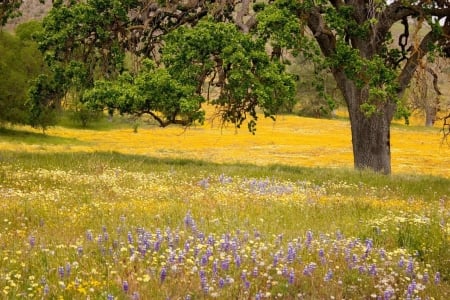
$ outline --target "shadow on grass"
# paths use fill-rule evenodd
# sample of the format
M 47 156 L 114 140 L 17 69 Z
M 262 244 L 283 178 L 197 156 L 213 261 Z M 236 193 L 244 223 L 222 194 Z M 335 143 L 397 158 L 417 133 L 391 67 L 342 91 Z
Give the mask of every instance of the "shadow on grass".
M 66 170 L 74 170 L 84 173 L 100 173 L 109 168 L 119 168 L 134 172 L 173 172 L 193 178 L 204 178 L 209 177 L 213 179 L 222 174 L 229 176 L 238 176 L 242 178 L 259 178 L 279 180 L 287 180 L 293 182 L 309 182 L 315 185 L 321 186 L 325 184 L 327 188 L 327 193 L 335 193 L 346 194 L 355 198 L 366 195 L 368 191 L 377 190 L 376 194 L 383 199 L 398 196 L 404 199 L 422 199 L 426 201 L 433 201 L 445 198 L 450 194 L 450 179 L 442 177 L 428 175 L 402 174 L 387 176 L 368 171 L 358 171 L 347 168 L 325 168 L 292 166 L 276 164 L 265 166 L 235 163 L 231 164 L 223 164 L 186 158 L 160 158 L 148 156 L 124 154 L 116 152 L 100 152 L 36 153 L 4 151 L 0 151 L 0 161 L 18 162 L 26 169 L 40 168 Z M 342 188 L 344 183 L 351 188 Z
M 66 145 L 68 144 L 72 145 L 75 144 L 80 145 L 85 143 L 77 139 L 73 138 L 67 138 L 56 136 L 49 135 L 42 133 L 32 132 L 24 130 L 5 128 L 0 128 L 0 141 L 13 142 L 18 142 L 28 144 Z

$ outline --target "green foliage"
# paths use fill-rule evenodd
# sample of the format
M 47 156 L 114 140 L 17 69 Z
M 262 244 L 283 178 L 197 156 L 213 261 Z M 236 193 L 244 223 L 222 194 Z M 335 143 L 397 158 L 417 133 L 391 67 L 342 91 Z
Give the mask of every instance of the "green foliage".
M 0 28 L 6 24 L 8 20 L 21 15 L 19 9 L 22 3 L 22 0 L 3 0 L 0 4 Z
M 200 95 L 202 85 L 206 83 L 208 87 L 206 93 L 213 85 L 219 88 L 219 96 L 210 102 L 217 106 L 224 121 L 233 123 L 240 127 L 248 115 L 252 118 L 248 124 L 249 130 L 254 132 L 257 118 L 257 108 L 261 109 L 266 117 L 273 117 L 284 103 L 293 101 L 294 86 L 292 77 L 284 72 L 284 66 L 278 62 L 271 61 L 265 50 L 264 40 L 255 39 L 248 35 L 241 33 L 233 24 L 219 23 L 208 20 L 202 20 L 194 28 L 182 27 L 167 35 L 165 39 L 166 44 L 162 53 L 162 60 L 172 76 L 181 82 L 190 83 Z
M 63 94 L 54 78 L 42 74 L 32 81 L 32 84 L 28 92 L 28 99 L 27 103 L 30 108 L 30 116 L 29 122 L 32 127 L 38 127 L 45 131 L 48 127 L 56 124 L 57 118 L 57 113 L 56 109 L 59 108 L 59 99 L 62 98 Z
M 117 111 L 122 114 L 126 113 L 139 116 L 145 113 L 151 114 L 159 121 L 161 126 L 166 126 L 171 123 L 176 123 L 176 118 L 180 116 L 184 120 L 188 123 L 196 121 L 203 122 L 204 114 L 201 108 L 201 104 L 202 98 L 195 95 L 192 87 L 182 84 L 176 80 L 163 68 L 156 69 L 152 61 L 146 60 L 143 67 L 139 73 L 135 76 L 125 72 L 115 81 L 111 81 L 101 80 L 96 82 L 93 89 L 88 90 L 84 95 L 83 101 L 91 108 L 99 110 L 107 109 L 111 112 Z
M 149 114 L 163 126 L 173 123 L 187 125 L 196 121 L 203 122 L 205 115 L 200 105 L 207 100 L 217 106 L 224 121 L 233 123 L 240 128 L 248 113 L 252 119 L 249 123 L 249 129 L 254 133 L 258 107 L 267 116 L 274 116 L 285 101 L 293 101 L 294 88 L 291 76 L 284 73 L 284 68 L 279 62 L 272 62 L 265 51 L 263 40 L 255 39 L 238 31 L 235 25 L 215 22 L 207 19 L 201 21 L 194 27 L 182 26 L 165 36 L 165 45 L 161 52 L 161 60 L 164 66 L 158 67 L 151 60 L 144 60 L 142 68 L 136 76 L 124 71 L 115 81 L 100 80 L 96 82 L 94 88 L 85 93 L 84 100 L 92 107 L 136 115 Z M 208 95 L 213 88 L 219 96 L 212 98 Z
M 303 34 L 303 29 L 295 14 L 296 8 L 295 2 L 288 2 L 284 3 L 280 3 L 277 5 L 271 5 L 265 6 L 263 10 L 257 15 L 258 24 L 257 25 L 257 32 L 259 37 L 270 41 L 273 47 L 281 47 L 281 48 L 294 50 L 294 53 L 298 53 L 300 47 L 304 47 L 307 42 Z
M 44 64 L 42 56 L 38 50 L 36 43 L 30 39 L 32 34 L 39 30 L 39 24 L 35 22 L 24 24 L 18 27 L 18 34 L 15 36 L 8 33 L 0 31 L 0 123 L 8 123 L 15 124 L 19 123 L 24 124 L 28 124 L 28 109 L 26 101 L 29 81 L 45 70 Z

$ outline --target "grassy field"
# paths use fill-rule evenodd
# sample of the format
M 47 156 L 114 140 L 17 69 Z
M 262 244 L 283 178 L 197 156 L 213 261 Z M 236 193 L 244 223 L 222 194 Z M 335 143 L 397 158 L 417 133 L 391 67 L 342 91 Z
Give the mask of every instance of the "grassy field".
M 106 123 L 90 130 L 61 127 L 50 128 L 45 136 L 28 128 L 1 129 L 0 134 L 0 299 L 320 299 L 450 299 L 450 148 L 441 144 L 439 130 L 410 126 L 394 125 L 392 131 L 393 175 L 389 177 L 353 171 L 349 125 L 346 120 L 317 120 L 281 115 L 275 123 L 264 119 L 259 125 L 256 136 L 233 128 L 222 128 L 209 124 L 184 130 L 178 127 L 160 129 L 142 124 L 137 133 L 122 124 Z

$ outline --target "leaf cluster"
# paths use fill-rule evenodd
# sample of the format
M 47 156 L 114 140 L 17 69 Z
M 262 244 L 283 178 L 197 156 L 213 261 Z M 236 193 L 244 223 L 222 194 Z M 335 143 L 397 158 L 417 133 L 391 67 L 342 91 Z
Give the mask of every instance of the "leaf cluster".
M 240 127 L 248 115 L 253 119 L 248 123 L 249 131 L 254 132 L 257 118 L 257 108 L 261 109 L 265 116 L 274 117 L 283 102 L 288 101 L 293 101 L 294 86 L 292 77 L 284 72 L 284 66 L 276 61 L 272 61 L 266 52 L 264 39 L 258 39 L 239 31 L 235 25 L 227 23 L 221 23 L 206 19 L 201 21 L 193 28 L 186 27 L 180 28 L 167 35 L 165 40 L 166 44 L 162 54 L 162 60 L 171 74 L 182 82 L 190 82 L 197 85 L 197 93 L 201 93 L 203 84 L 207 85 L 205 93 L 209 94 L 211 88 L 218 90 L 219 96 L 211 101 L 218 109 L 223 121 L 232 123 Z

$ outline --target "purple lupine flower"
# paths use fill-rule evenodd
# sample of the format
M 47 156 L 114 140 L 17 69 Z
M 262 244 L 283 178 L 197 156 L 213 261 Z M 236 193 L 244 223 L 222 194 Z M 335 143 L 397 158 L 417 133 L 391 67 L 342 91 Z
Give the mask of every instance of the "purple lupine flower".
M 422 279 L 423 284 L 427 284 L 429 280 L 429 275 L 427 271 L 425 271 Z
M 252 248 L 251 254 L 251 258 L 254 264 L 255 263 L 256 263 L 257 254 L 255 250 L 253 249 Z
M 325 264 L 326 263 L 326 259 L 324 250 L 322 249 L 323 248 L 319 249 L 319 257 L 322 264 Z
M 407 298 L 411 299 L 411 298 L 414 294 L 414 292 L 416 288 L 416 284 L 415 280 L 411 280 L 413 281 L 408 285 L 406 293 L 406 298 L 409 299 Z
M 247 276 L 247 274 L 245 270 L 244 269 L 241 273 L 240 279 L 241 278 L 244 282 L 246 280 Z
M 340 230 L 337 230 L 336 233 L 336 240 L 339 241 L 343 239 L 344 238 L 343 235 Z
M 406 269 L 406 273 L 411 276 L 414 274 L 414 262 L 412 258 L 411 257 L 408 261 L 408 263 Z
M 225 284 L 225 280 L 221 277 L 220 279 L 219 277 L 218 285 L 219 283 L 219 288 L 223 288 Z
M 80 244 L 78 247 L 77 245 L 77 253 L 80 257 L 83 253 L 83 248 Z
M 303 274 L 307 276 L 311 276 L 313 271 L 316 269 L 316 264 L 312 262 L 313 263 L 308 264 L 304 269 Z
M 87 230 L 86 233 L 86 238 L 88 241 L 92 241 L 93 239 L 93 235 L 91 230 Z
M 261 300 L 262 299 L 262 295 L 261 292 L 258 292 L 255 296 L 255 300 Z
M 60 278 L 63 278 L 65 274 L 64 268 L 63 266 L 59 266 L 58 269 L 58 274 Z
M 259 268 L 255 266 L 253 269 L 252 274 L 253 277 L 257 277 L 259 273 L 258 269 Z
M 114 300 L 114 296 L 110 294 L 107 295 L 107 300 Z
M 131 231 L 128 231 L 127 236 L 128 243 L 131 244 L 133 243 L 133 237 Z
M 295 259 L 296 255 L 296 251 L 292 244 L 293 243 L 289 243 L 288 245 L 287 258 L 287 262 L 289 263 L 293 263 Z
M 386 257 L 386 252 L 382 247 L 379 251 L 379 254 L 381 259 L 385 259 Z
M 70 277 L 71 269 L 71 264 L 68 262 L 67 264 L 66 262 L 65 271 L 68 277 L 69 275 Z
M 129 287 L 128 281 L 124 280 L 122 283 L 122 288 L 125 293 L 128 293 Z
M 292 285 L 294 282 L 295 278 L 295 274 L 293 269 L 291 269 L 289 273 L 288 282 L 288 283 Z
M 226 257 L 223 261 L 222 259 L 221 266 L 221 268 L 226 271 L 229 269 L 229 261 Z
M 133 292 L 132 296 L 132 300 L 139 300 L 140 298 L 140 296 L 138 292 L 136 291 L 134 292 Z
M 206 272 L 204 270 L 200 270 L 199 273 L 200 280 L 202 289 L 206 295 L 209 291 L 209 285 L 207 283 Z
M 232 178 L 227 176 L 223 174 L 222 173 L 219 177 L 219 182 L 222 184 L 227 184 L 232 182 Z
M 235 258 L 235 264 L 237 268 L 240 268 L 241 264 L 241 259 L 240 255 L 236 255 Z
M 311 230 L 308 230 L 306 233 L 306 244 L 308 248 L 309 248 L 313 239 L 313 234 Z
M 99 245 L 101 245 L 103 241 L 103 235 L 101 234 L 99 234 L 97 238 L 97 241 Z
M 29 245 L 32 247 L 36 246 L 35 245 L 35 235 L 34 237 L 33 235 L 29 237 Z
M 247 291 L 250 287 L 250 282 L 247 280 L 245 280 L 244 285 L 244 286 Z
M 216 258 L 213 262 L 212 267 L 213 274 L 217 274 L 218 272 L 218 261 Z
M 389 300 L 393 297 L 391 296 L 394 296 L 394 292 L 392 290 L 388 289 L 389 290 L 385 290 L 383 294 L 383 300 Z
M 333 273 L 331 269 L 329 270 L 328 270 L 324 278 L 324 281 L 327 282 L 331 280 L 333 276 Z
M 376 266 L 377 265 L 373 264 L 369 267 L 369 272 L 368 270 L 369 275 L 375 276 L 377 273 Z
M 288 277 L 288 269 L 286 265 L 285 265 L 282 270 L 282 274 L 284 277 Z
M 199 247 L 195 247 L 194 250 L 194 257 L 197 257 L 200 251 L 200 248 Z
M 48 284 L 45 284 L 43 290 L 44 295 L 48 295 L 50 291 L 50 288 Z
M 189 210 L 184 217 L 184 222 L 186 227 L 191 227 L 193 223 L 193 219 L 191 214 Z
M 154 245 L 154 251 L 156 251 L 156 252 L 160 250 L 161 242 L 160 240 L 159 240 L 155 242 Z
M 206 254 L 204 254 L 201 258 L 200 262 L 202 266 L 203 266 L 207 265 L 208 261 L 208 258 Z
M 213 246 L 214 246 L 215 242 L 214 236 L 211 234 L 208 236 L 207 244 L 208 242 L 208 245 Z
M 276 267 L 278 263 L 279 260 L 278 255 L 276 252 L 273 256 L 273 267 Z
M 401 256 L 399 261 L 398 264 L 399 267 L 402 268 L 404 267 L 404 258 L 405 257 Z
M 362 266 L 362 265 L 358 267 L 358 270 L 360 274 L 365 274 L 367 270 L 366 270 L 365 266 Z
M 441 278 L 440 272 L 436 272 L 434 279 L 434 283 L 437 285 L 440 284 Z
M 208 188 L 210 184 L 209 183 L 209 177 L 208 177 L 206 178 L 205 178 L 199 181 L 198 184 L 198 185 L 204 189 L 207 189 Z
M 164 266 L 161 270 L 160 275 L 160 281 L 162 284 L 165 280 L 167 276 L 167 270 Z
M 373 247 L 373 240 L 371 239 L 366 239 L 366 249 L 368 249 L 370 251 Z

